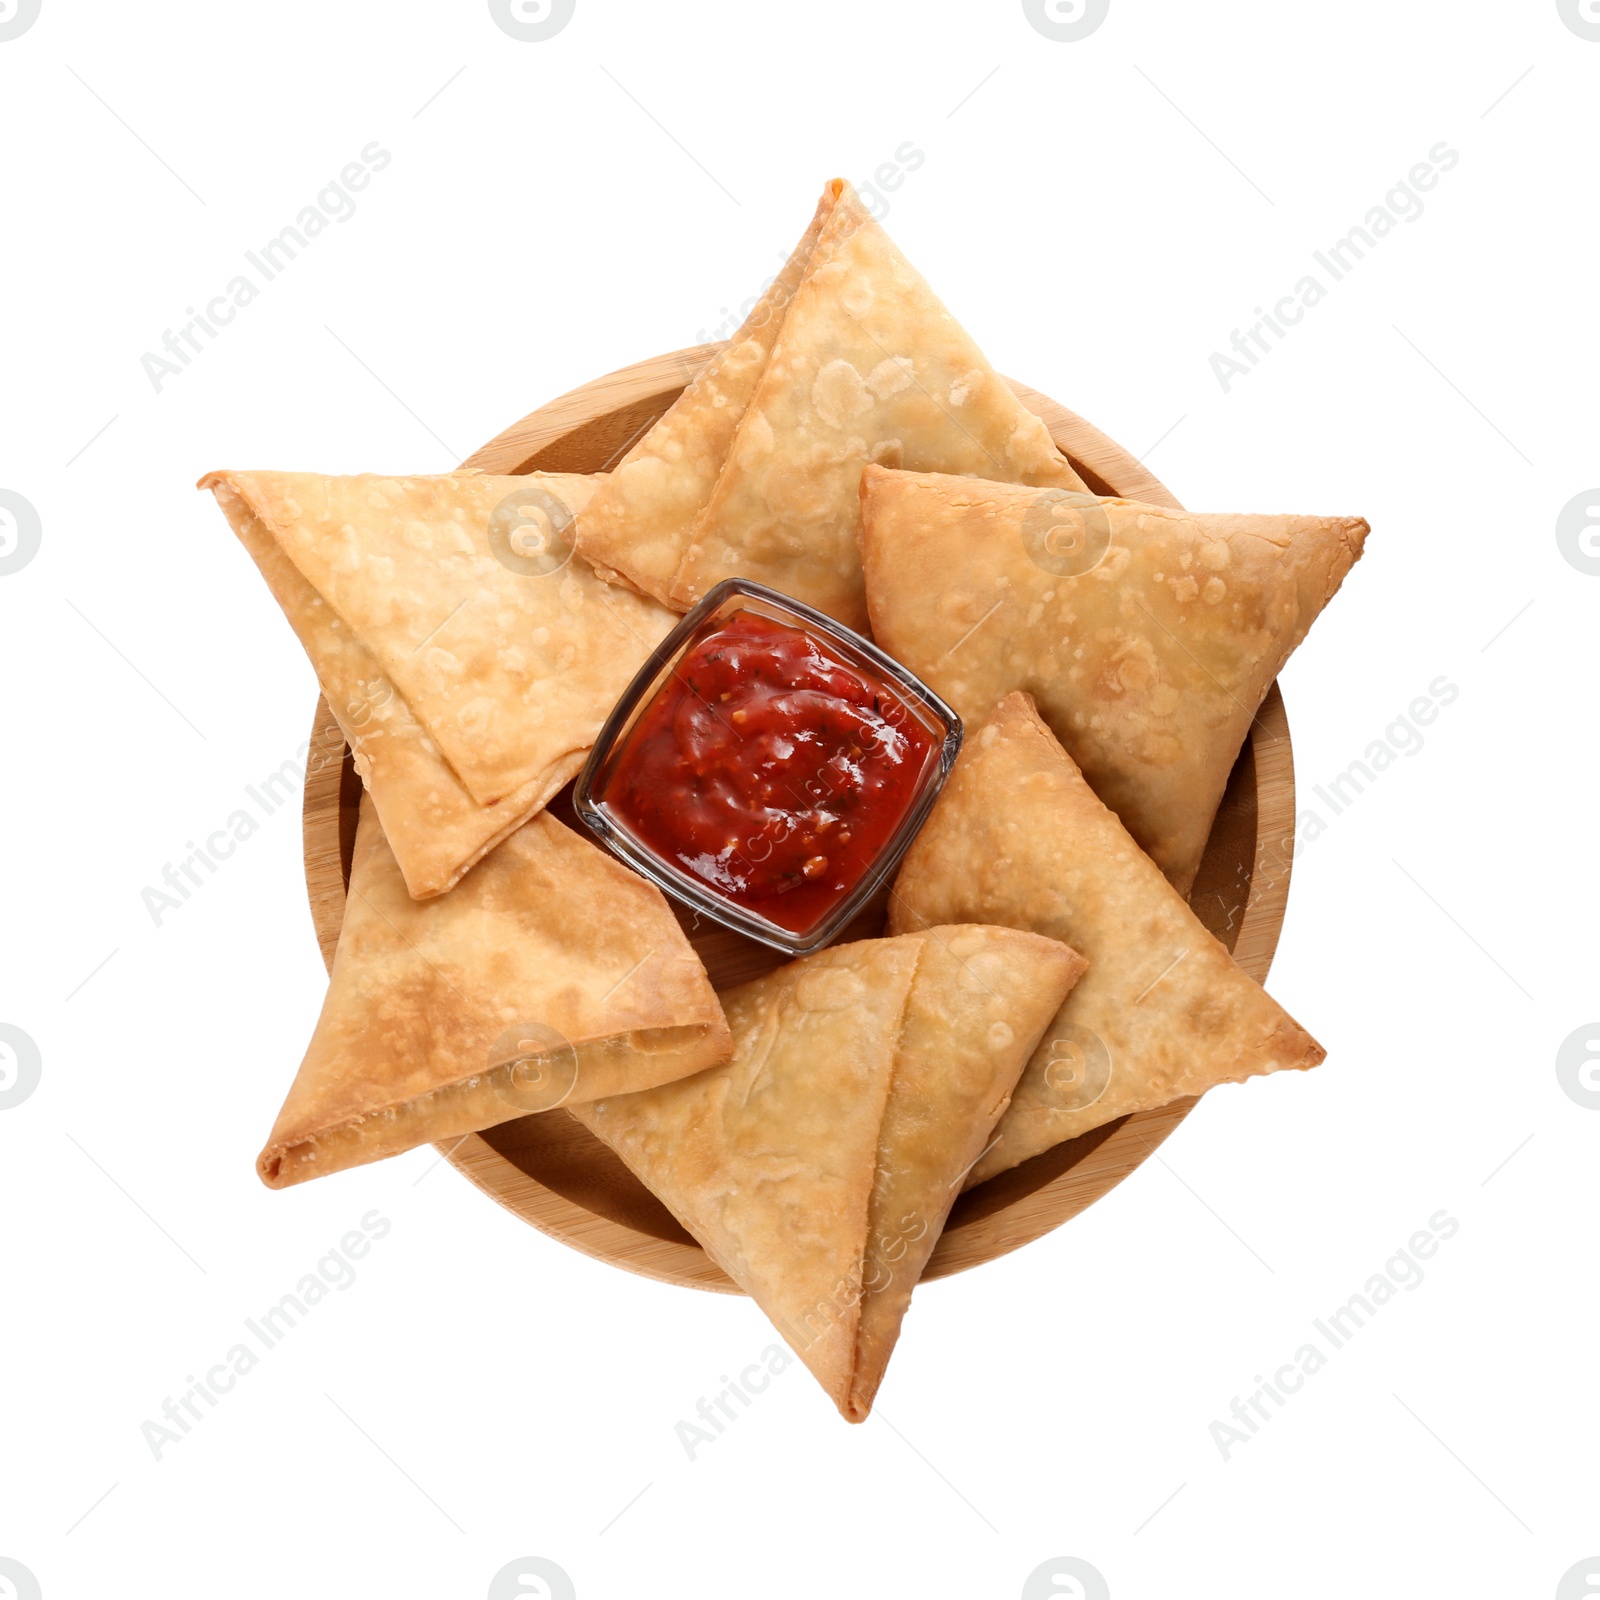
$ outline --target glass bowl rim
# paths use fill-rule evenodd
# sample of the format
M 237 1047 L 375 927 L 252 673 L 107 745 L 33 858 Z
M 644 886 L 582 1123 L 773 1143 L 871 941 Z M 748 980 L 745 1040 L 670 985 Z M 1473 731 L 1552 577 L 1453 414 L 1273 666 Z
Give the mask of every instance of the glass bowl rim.
M 642 664 L 602 725 L 573 788 L 574 809 L 585 830 L 608 852 L 697 914 L 792 956 L 808 955 L 830 944 L 895 869 L 923 825 L 947 780 L 962 746 L 964 731 L 961 719 L 945 701 L 882 648 L 825 613 L 766 585 L 736 577 L 719 582 L 678 622 Z M 874 668 L 903 699 L 920 708 L 944 732 L 921 779 L 921 785 L 892 834 L 849 892 L 811 927 L 798 934 L 745 909 L 667 861 L 608 816 L 592 793 L 598 776 L 635 717 L 664 687 L 664 671 L 689 648 L 705 623 L 735 598 L 756 599 L 802 625 L 800 629 L 833 641 Z

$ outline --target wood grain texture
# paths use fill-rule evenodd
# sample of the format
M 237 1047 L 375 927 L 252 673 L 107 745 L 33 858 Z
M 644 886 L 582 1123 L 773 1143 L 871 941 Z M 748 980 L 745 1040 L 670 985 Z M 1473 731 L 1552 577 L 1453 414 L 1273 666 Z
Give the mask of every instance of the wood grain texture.
M 564 1111 L 516 1119 L 439 1149 L 471 1182 L 537 1228 L 594 1257 L 659 1280 L 721 1292 L 740 1292 L 614 1153 Z M 1233 771 L 1189 902 L 1255 980 L 1265 980 L 1282 924 L 1289 884 L 1295 812 L 1292 749 L 1283 698 L 1274 684 Z M 1180 1123 L 1194 1102 L 1185 1100 L 1127 1117 L 1063 1144 L 961 1196 L 924 1274 L 927 1279 L 959 1272 L 1019 1248 L 1078 1214 L 1139 1166 Z M 595 472 L 614 466 L 720 346 L 712 344 L 673 352 L 602 377 L 534 411 L 482 447 L 463 465 L 500 474 L 547 470 Z M 318 699 L 306 782 L 304 824 L 306 887 L 322 954 L 330 969 L 343 915 L 360 788 L 349 752 L 325 702 Z M 1047 397 L 1013 381 L 1012 388 L 1043 420 L 1091 489 L 1177 508 L 1178 502 L 1147 470 L 1093 426 Z M 673 907 L 719 989 L 747 981 L 783 963 L 779 953 Z M 875 936 L 884 926 L 884 896 L 853 923 L 843 938 Z M 550 809 L 576 827 L 566 790 Z

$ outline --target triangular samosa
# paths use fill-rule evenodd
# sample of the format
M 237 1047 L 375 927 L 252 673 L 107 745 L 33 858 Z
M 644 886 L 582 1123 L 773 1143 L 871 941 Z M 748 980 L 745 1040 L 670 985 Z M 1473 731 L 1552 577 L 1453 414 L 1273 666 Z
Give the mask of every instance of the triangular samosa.
M 326 999 L 303 1063 L 257 1164 L 262 1180 L 275 1189 L 574 1101 L 648 1088 L 728 1059 L 728 1029 L 706 973 L 659 890 L 543 812 L 497 847 L 447 896 L 419 903 L 410 897 L 369 801 L 363 796 L 345 913 Z
M 1325 1059 L 1322 1048 L 1233 961 L 1090 787 L 1023 693 L 1012 693 L 968 741 L 929 819 L 908 853 L 890 899 L 890 928 L 898 934 L 962 919 L 995 922 L 1071 943 L 1090 963 L 1035 1049 L 998 1128 L 996 1142 L 969 1175 L 969 1186 L 1116 1118 L 1259 1074 L 1312 1067 Z
M 879 1141 L 863 1271 L 863 1289 L 852 1388 L 843 1414 L 856 1422 L 867 1416 L 900 1331 L 910 1300 L 964 1181 L 991 1141 L 1025 1062 L 1036 1047 L 1044 1020 L 1083 976 L 1087 963 L 1077 951 L 1053 939 L 1019 938 L 1012 931 L 992 926 L 949 926 L 929 929 L 909 992 Z
M 808 265 L 823 224 L 844 185 L 836 179 L 825 187 L 812 222 L 786 263 L 722 351 L 703 370 L 643 438 L 627 454 L 579 514 L 576 526 L 578 551 L 603 575 L 670 605 L 673 585 L 696 519 L 708 503 L 735 432 L 764 371 L 788 307 Z
M 229 483 L 218 478 L 212 486 L 219 504 L 264 578 L 311 661 L 331 711 L 354 755 L 354 760 L 413 898 L 424 898 L 448 891 L 476 861 L 543 804 L 581 767 L 586 752 L 576 749 L 496 804 L 480 807 L 463 786 L 371 652 L 304 578 L 268 530 Z M 575 509 L 591 495 L 595 480 L 583 476 L 532 474 L 530 480 Z
M 1051 493 L 969 479 L 868 468 L 863 476 L 861 549 L 876 640 L 976 727 L 1005 693 L 1024 689 L 1098 794 L 1181 892 L 1189 891 L 1236 756 L 1271 683 L 1361 553 L 1368 525 L 1358 518 L 1194 514 L 1125 500 Z
M 720 580 L 735 575 L 756 579 L 864 631 L 867 622 L 857 541 L 860 470 L 870 462 L 1082 491 L 1084 485 L 1052 440 L 1042 420 L 1026 408 L 846 184 L 829 214 L 759 384 L 735 435 L 711 501 L 699 519 L 673 589 L 673 602 L 687 608 Z
M 685 611 L 718 582 L 733 575 L 756 579 L 862 629 L 866 620 L 856 539 L 860 469 L 870 461 L 1081 490 L 1084 486 L 1037 416 L 1023 405 L 888 237 L 849 184 L 835 179 L 826 187 L 811 229 L 724 354 L 643 439 L 579 524 L 579 547 L 602 570 Z
M 735 1049 L 730 1063 L 662 1088 L 572 1108 L 575 1115 L 609 1144 L 772 1320 L 849 1421 L 866 1417 L 916 1283 L 969 1167 L 981 1154 L 1023 1063 L 1084 965 L 1076 953 L 1053 941 L 997 927 L 946 927 L 907 937 L 836 945 L 723 995 Z
M 332 665 L 316 653 L 335 628 L 346 630 L 376 666 L 357 702 L 364 708 L 395 690 L 424 736 L 419 745 L 396 707 L 403 741 L 441 759 L 475 805 L 493 810 L 479 845 L 495 838 L 550 797 L 574 773 L 619 694 L 676 619 L 664 607 L 599 579 L 571 547 L 572 501 L 587 498 L 590 480 L 563 476 L 462 474 L 409 478 L 273 473 L 213 473 L 206 478 L 253 554 L 269 534 L 314 596 L 290 582 L 287 608 L 320 673 L 364 672 L 367 659 L 346 653 Z M 454 809 L 435 768 L 413 756 L 396 765 L 384 809 L 412 825 L 396 828 L 396 841 L 409 864 L 412 839 L 430 813 Z M 437 871 L 418 865 L 420 892 L 437 892 Z M 324 681 L 337 714 L 351 699 Z M 308 625 L 318 599 L 334 614 Z M 281 599 L 287 585 L 266 573 Z

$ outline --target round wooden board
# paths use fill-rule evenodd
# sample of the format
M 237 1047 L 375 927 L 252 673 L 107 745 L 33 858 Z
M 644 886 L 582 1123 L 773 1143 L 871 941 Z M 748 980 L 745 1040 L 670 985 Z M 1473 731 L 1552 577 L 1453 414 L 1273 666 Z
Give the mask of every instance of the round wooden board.
M 510 1121 L 439 1149 L 472 1182 L 533 1226 L 599 1259 L 666 1282 L 729 1293 L 740 1292 L 666 1209 L 601 1142 L 563 1111 Z M 1253 978 L 1264 981 L 1276 946 L 1287 898 L 1294 813 L 1292 750 L 1283 700 L 1274 684 L 1231 775 L 1189 903 Z M 923 1276 L 928 1279 L 964 1270 L 1025 1245 L 1076 1215 L 1126 1177 L 1173 1131 L 1195 1102 L 1185 1100 L 1126 1117 L 1058 1147 L 960 1196 Z M 714 343 L 674 352 L 603 377 L 537 409 L 477 451 L 464 465 L 504 475 L 538 470 L 592 473 L 613 467 L 721 346 Z M 325 702 L 318 699 L 304 802 L 305 868 L 312 915 L 324 961 L 331 968 L 343 915 L 361 785 L 349 752 Z M 1091 489 L 1175 507 L 1179 502 L 1136 461 L 1090 424 L 1043 395 L 1012 382 L 1019 397 L 1041 417 Z M 719 989 L 746 981 L 781 965 L 782 955 L 727 930 L 691 933 L 691 940 Z M 884 910 L 881 898 L 842 937 L 866 937 L 881 932 Z M 565 792 L 551 808 L 576 827 Z

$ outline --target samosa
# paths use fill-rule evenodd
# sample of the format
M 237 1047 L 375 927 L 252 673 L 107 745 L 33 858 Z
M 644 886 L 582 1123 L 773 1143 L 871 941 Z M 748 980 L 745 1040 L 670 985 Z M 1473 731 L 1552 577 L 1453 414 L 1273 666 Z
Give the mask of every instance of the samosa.
M 1191 887 L 1235 758 L 1271 684 L 1362 552 L 1368 525 L 1358 518 L 1194 514 L 1125 500 L 1035 490 L 972 479 L 869 468 L 863 476 L 861 546 L 873 630 L 878 642 L 946 700 L 970 726 L 980 725 L 1004 694 L 1025 690 L 1093 788 L 1181 892 Z
M 593 492 L 595 480 L 571 474 L 498 476 L 470 473 L 416 478 L 243 472 L 211 474 L 205 478 L 299 637 L 357 762 L 413 896 L 445 893 L 471 866 L 573 778 L 617 696 L 676 619 L 667 609 L 600 580 L 572 548 L 572 518 Z
M 834 946 L 721 996 L 735 1043 L 729 1064 L 657 1089 L 574 1107 L 572 1113 L 607 1142 L 762 1309 L 851 1422 L 867 1416 L 911 1297 L 969 1168 L 980 1156 L 1024 1062 L 1084 965 L 1079 955 L 1056 941 L 1000 928 L 967 926 Z
M 739 576 L 766 584 L 862 631 L 867 622 L 857 542 L 860 474 L 869 461 L 1083 491 L 1084 485 L 1037 415 L 1025 407 L 878 224 L 849 184 L 835 179 L 825 191 L 812 225 L 783 272 L 716 363 L 639 444 L 578 521 L 579 548 L 606 572 L 685 611 L 724 578 Z
M 726 1060 L 731 1047 L 727 1026 L 708 976 L 660 891 L 544 812 L 496 848 L 447 896 L 418 903 L 409 895 L 368 796 L 363 796 L 346 908 L 326 998 L 311 1043 L 257 1165 L 264 1183 L 278 1188 L 575 1101 L 658 1085 Z
M 908 853 L 890 897 L 890 931 L 904 933 L 957 920 L 983 920 L 1069 942 L 1090 963 L 1031 1055 L 991 1146 L 969 1175 L 969 1187 L 1111 1120 L 1261 1074 L 1314 1067 L 1325 1058 L 1321 1046 L 1234 962 L 1109 809 L 1098 799 L 1024 693 L 1006 695 L 987 723 L 970 737 L 927 823 Z

